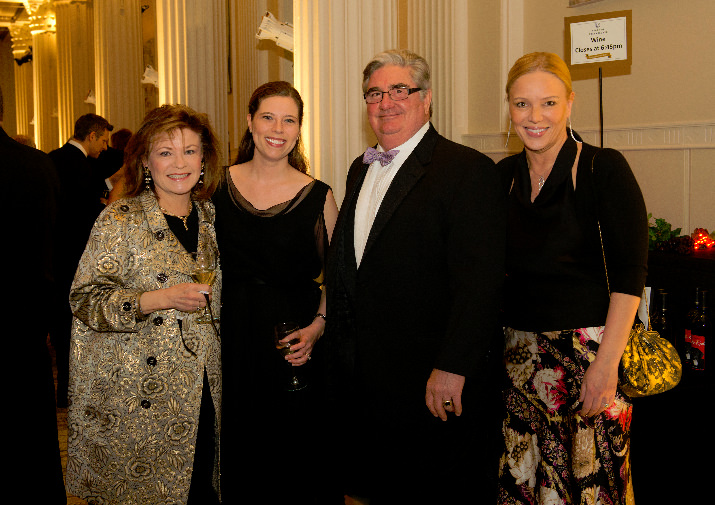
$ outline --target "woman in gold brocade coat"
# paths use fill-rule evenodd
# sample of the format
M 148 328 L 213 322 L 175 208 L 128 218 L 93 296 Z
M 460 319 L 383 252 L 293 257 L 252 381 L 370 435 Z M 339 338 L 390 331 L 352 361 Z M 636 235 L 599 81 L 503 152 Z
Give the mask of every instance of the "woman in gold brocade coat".
M 221 178 L 216 141 L 206 115 L 178 105 L 160 107 L 149 113 L 127 148 L 126 197 L 110 204 L 96 220 L 69 294 L 74 317 L 71 344 L 68 437 L 67 486 L 70 492 L 94 504 L 218 504 L 218 452 L 221 403 L 221 372 L 220 343 L 217 325 L 196 322 L 207 303 L 208 292 L 214 317 L 219 313 L 221 279 L 220 268 L 212 286 L 192 282 L 192 252 L 197 250 L 200 238 L 215 245 L 214 208 L 209 199 Z

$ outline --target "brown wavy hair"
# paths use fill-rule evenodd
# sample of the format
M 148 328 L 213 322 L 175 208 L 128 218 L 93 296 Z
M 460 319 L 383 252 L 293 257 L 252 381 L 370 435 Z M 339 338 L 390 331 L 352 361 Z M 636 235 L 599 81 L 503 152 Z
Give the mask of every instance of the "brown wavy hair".
M 201 140 L 203 168 L 203 184 L 197 184 L 192 190 L 192 196 L 197 199 L 207 199 L 211 197 L 221 181 L 224 172 L 223 167 L 219 166 L 219 142 L 212 128 L 207 114 L 197 112 L 187 106 L 186 105 L 163 105 L 154 109 L 147 114 L 137 132 L 131 136 L 125 150 L 126 171 L 125 176 L 125 196 L 137 196 L 145 190 L 144 177 L 144 166 L 155 140 L 159 135 L 168 134 L 186 128 L 196 132 Z
M 262 101 L 267 98 L 275 96 L 291 97 L 295 102 L 298 108 L 298 116 L 299 126 L 302 126 L 304 104 L 299 92 L 289 83 L 285 81 L 272 81 L 259 86 L 253 93 L 249 101 L 248 108 L 248 112 L 252 119 L 259 108 Z M 296 143 L 294 147 L 288 156 L 288 161 L 291 166 L 301 172 L 307 174 L 309 171 L 309 163 L 304 151 L 301 135 L 299 133 Z M 234 164 L 239 164 L 247 162 L 253 159 L 255 147 L 252 135 L 249 128 L 247 128 L 239 145 L 238 152 Z

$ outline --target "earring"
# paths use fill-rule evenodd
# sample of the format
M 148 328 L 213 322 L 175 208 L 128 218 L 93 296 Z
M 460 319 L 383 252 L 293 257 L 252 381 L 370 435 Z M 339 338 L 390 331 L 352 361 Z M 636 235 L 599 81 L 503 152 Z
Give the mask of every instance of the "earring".
M 575 138 L 571 122 L 571 118 L 570 115 L 568 119 L 569 123 L 569 127 L 570 135 L 573 140 L 578 143 L 582 143 Z
M 147 190 L 151 190 L 151 185 L 152 179 L 150 170 L 145 165 L 144 170 L 144 175 L 145 189 Z
M 203 185 L 204 183 L 203 178 L 205 171 L 205 164 L 204 160 L 202 160 L 200 176 L 198 183 L 199 185 Z
M 510 122 L 509 124 L 507 137 L 506 142 L 504 146 L 505 150 L 508 146 L 508 144 L 510 136 L 512 124 L 512 120 L 510 118 Z

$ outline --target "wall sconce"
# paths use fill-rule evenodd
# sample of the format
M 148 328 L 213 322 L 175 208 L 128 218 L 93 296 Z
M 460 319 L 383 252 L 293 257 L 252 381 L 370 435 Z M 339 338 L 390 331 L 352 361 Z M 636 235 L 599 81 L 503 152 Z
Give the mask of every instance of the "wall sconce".
M 96 105 L 96 98 L 94 92 L 90 89 L 84 100 L 84 103 L 95 105 Z
M 273 40 L 277 45 L 293 53 L 294 44 L 293 35 L 293 28 L 292 24 L 279 22 L 270 12 L 266 12 L 256 34 L 256 38 Z
M 144 72 L 141 82 L 143 84 L 149 84 L 153 85 L 158 88 L 158 73 L 151 65 L 147 65 Z

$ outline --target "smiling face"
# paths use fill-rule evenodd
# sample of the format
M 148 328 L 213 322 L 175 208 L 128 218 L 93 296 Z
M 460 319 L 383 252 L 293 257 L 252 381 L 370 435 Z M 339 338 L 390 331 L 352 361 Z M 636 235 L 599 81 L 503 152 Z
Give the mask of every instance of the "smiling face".
M 527 151 L 538 154 L 549 152 L 554 146 L 558 150 L 567 137 L 566 124 L 571 113 L 571 109 L 574 97 L 574 93 L 567 94 L 566 87 L 562 81 L 554 75 L 548 72 L 538 70 L 523 75 L 515 80 L 509 92 L 509 109 L 511 118 L 518 136 L 524 144 Z
M 202 159 L 202 147 L 200 135 L 187 127 L 180 130 L 160 134 L 153 140 L 147 160 L 148 167 L 151 173 L 156 193 L 161 205 L 166 206 L 170 202 L 184 201 L 188 204 L 191 191 L 200 178 Z
M 381 102 L 373 104 L 367 104 L 367 113 L 369 122 L 380 144 L 385 150 L 389 150 L 402 144 L 411 138 L 429 119 L 429 111 L 431 100 L 431 90 L 427 90 L 423 96 L 420 92 L 410 94 L 406 100 L 393 101 L 388 94 L 384 94 Z M 368 92 L 372 90 L 387 91 L 392 88 L 403 86 L 409 88 L 417 87 L 411 75 L 410 67 L 405 67 L 393 65 L 386 65 L 379 68 L 372 73 L 366 87 Z
M 276 161 L 287 157 L 295 146 L 300 132 L 300 126 L 298 106 L 294 99 L 288 96 L 271 96 L 262 100 L 253 117 L 249 114 L 247 118 L 255 146 L 254 157 L 258 156 L 270 160 Z

